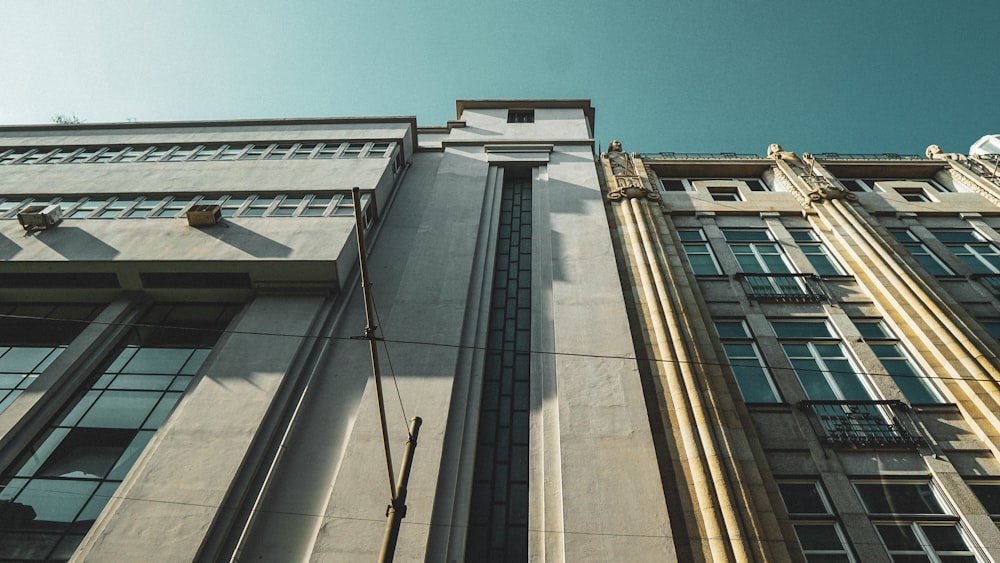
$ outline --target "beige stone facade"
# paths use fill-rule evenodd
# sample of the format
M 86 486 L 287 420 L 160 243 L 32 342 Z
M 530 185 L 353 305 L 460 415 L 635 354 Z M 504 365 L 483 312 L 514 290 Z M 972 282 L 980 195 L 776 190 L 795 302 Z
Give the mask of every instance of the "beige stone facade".
M 739 155 L 627 154 L 614 142 L 599 160 L 638 356 L 645 359 L 641 371 L 648 401 L 679 557 L 694 561 L 847 561 L 938 560 L 991 561 L 1000 556 L 1000 467 L 998 460 L 998 338 L 1000 334 L 1000 213 L 994 157 L 946 155 L 931 146 L 927 158 L 895 155 L 799 155 L 772 144 L 766 157 Z

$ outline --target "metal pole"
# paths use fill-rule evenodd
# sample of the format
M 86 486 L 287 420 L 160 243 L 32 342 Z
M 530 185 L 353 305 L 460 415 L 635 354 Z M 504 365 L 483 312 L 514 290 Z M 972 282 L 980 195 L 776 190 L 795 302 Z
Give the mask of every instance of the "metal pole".
M 409 435 L 404 453 L 400 475 L 393 500 L 387 508 L 387 522 L 382 547 L 379 558 L 379 563 L 392 563 L 401 523 L 406 514 L 406 508 L 407 486 L 413 457 L 422 420 L 420 417 L 415 417 L 411 420 Z
M 352 191 L 361 275 L 366 314 L 366 323 L 364 338 L 369 341 L 382 435 L 388 474 L 388 480 L 391 500 L 395 503 L 396 495 L 390 447 L 386 421 L 383 392 L 381 383 L 378 358 L 377 341 L 374 332 L 376 327 L 373 323 L 374 316 L 372 299 L 370 293 L 370 282 L 368 277 L 366 245 L 364 231 L 364 224 L 359 187 L 354 187 Z

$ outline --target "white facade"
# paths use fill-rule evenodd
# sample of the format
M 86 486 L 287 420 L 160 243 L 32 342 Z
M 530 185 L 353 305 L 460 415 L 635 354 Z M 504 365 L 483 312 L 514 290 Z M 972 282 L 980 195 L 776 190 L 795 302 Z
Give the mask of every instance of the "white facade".
M 49 432 L 88 437 L 87 416 L 71 424 L 72 404 L 107 364 L 131 326 L 144 322 L 149 303 L 239 303 L 236 312 L 167 419 L 136 431 L 151 438 L 87 532 L 87 508 L 73 518 L 84 522 L 59 537 L 68 544 L 86 533 L 71 560 L 246 561 L 345 561 L 374 559 L 380 549 L 389 491 L 367 341 L 357 338 L 366 327 L 348 190 L 360 186 L 369 210 L 369 265 L 383 346 L 380 356 L 394 471 L 399 469 L 409 416 L 423 418 L 396 555 L 398 561 L 488 560 L 493 557 L 557 561 L 661 561 L 674 559 L 666 506 L 638 372 L 593 155 L 593 110 L 587 101 L 459 101 L 458 120 L 438 128 L 418 129 L 412 117 L 0 128 L 0 256 L 8 281 L 0 283 L 0 302 L 85 302 L 99 304 L 94 318 L 0 415 L 0 462 L 11 503 L 38 496 L 13 497 L 28 451 L 44 458 L 32 478 L 49 485 L 93 474 L 53 474 L 83 459 L 62 446 L 49 453 L 38 439 Z M 496 261 L 506 233 L 503 197 L 515 177 L 524 196 L 522 239 L 521 285 L 530 287 L 530 313 L 517 328 L 531 343 L 517 353 L 530 361 L 530 378 L 499 390 L 500 409 L 509 400 L 528 426 L 502 422 L 528 439 L 497 446 L 496 466 L 527 472 L 493 494 L 491 527 L 519 530 L 494 550 L 467 540 L 485 509 L 473 494 L 480 427 L 494 422 L 481 416 L 485 365 L 495 348 L 489 339 Z M 67 218 L 57 227 L 27 234 L 14 218 L 18 209 L 44 201 L 60 203 Z M 220 203 L 226 216 L 219 225 L 194 228 L 178 215 L 186 203 Z M 33 530 L 38 544 L 51 540 L 37 528 L 47 509 L 38 502 L 35 522 L 11 524 Z M 41 558 L 67 558 L 56 544 Z M 0 550 L 25 548 L 9 538 Z M 522 502 L 528 522 L 518 522 Z

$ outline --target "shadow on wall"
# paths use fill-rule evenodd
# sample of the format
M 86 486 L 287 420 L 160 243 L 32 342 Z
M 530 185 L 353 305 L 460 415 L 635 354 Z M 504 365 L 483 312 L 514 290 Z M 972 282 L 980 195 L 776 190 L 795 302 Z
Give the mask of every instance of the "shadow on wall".
M 121 253 L 116 249 L 81 228 L 63 225 L 55 229 L 39 232 L 34 235 L 38 240 L 68 260 L 95 261 L 112 260 Z M 0 248 L 6 248 L 1 244 Z
M 14 241 L 4 236 L 0 235 L 0 260 L 10 260 L 23 249 Z
M 248 254 L 256 258 L 285 258 L 291 256 L 292 248 L 244 227 L 229 221 L 224 221 L 216 225 L 202 228 L 199 231 Z

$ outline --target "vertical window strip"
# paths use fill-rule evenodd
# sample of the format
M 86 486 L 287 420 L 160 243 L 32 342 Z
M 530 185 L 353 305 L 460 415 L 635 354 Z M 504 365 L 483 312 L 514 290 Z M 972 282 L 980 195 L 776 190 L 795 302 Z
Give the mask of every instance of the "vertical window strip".
M 470 518 L 466 552 L 466 559 L 498 561 L 522 560 L 527 556 L 528 492 L 528 456 L 531 320 L 531 179 L 506 177 L 503 183 L 489 328 L 471 506 L 477 507 Z

